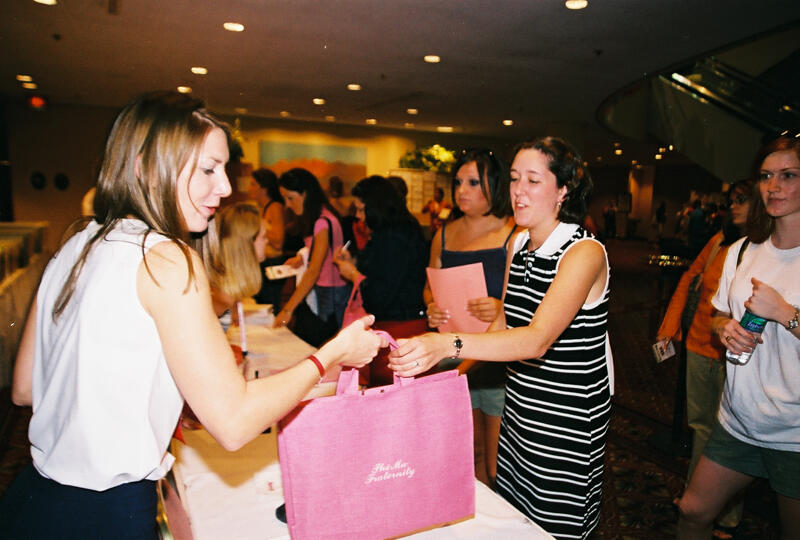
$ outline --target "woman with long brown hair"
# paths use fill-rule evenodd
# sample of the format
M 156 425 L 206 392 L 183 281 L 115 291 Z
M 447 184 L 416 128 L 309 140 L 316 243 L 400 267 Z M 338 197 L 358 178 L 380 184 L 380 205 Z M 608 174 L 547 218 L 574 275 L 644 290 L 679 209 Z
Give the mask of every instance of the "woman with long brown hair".
M 95 218 L 65 242 L 46 269 L 24 329 L 15 366 L 12 394 L 13 403 L 34 406 L 29 431 L 33 464 L 24 469 L 6 493 L 0 507 L 0 532 L 11 538 L 157 538 L 155 480 L 164 476 L 175 459 L 166 451 L 185 399 L 209 433 L 228 450 L 242 446 L 292 409 L 307 394 L 327 368 L 341 363 L 363 365 L 376 353 L 381 340 L 367 329 L 371 316 L 354 323 L 314 355 L 278 375 L 246 382 L 235 366 L 233 354 L 212 307 L 209 283 L 200 257 L 189 245 L 191 233 L 204 233 L 221 200 L 232 191 L 224 169 L 228 156 L 228 128 L 205 110 L 201 102 L 179 93 L 150 93 L 136 99 L 119 114 L 108 137 L 95 200 Z

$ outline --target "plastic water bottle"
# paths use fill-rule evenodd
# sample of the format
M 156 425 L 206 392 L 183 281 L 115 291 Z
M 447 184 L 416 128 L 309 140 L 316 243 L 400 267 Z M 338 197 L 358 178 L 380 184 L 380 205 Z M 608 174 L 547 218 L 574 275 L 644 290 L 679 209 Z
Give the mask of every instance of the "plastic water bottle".
M 766 319 L 755 315 L 748 310 L 744 314 L 740 322 L 740 326 L 747 330 L 758 334 L 762 333 L 766 325 Z M 733 353 L 728 349 L 726 352 L 726 357 L 729 362 L 739 365 L 743 365 L 747 364 L 753 352 L 744 352 L 738 355 Z

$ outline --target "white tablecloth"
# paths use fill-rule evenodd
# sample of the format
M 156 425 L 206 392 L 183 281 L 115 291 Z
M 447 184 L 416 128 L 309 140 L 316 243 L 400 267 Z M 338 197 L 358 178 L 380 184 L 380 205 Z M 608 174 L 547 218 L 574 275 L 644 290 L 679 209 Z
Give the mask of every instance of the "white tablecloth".
M 257 305 L 245 306 L 245 321 L 246 342 L 248 354 L 243 364 L 245 379 L 261 378 L 288 369 L 315 352 L 316 348 L 301 340 L 286 327 L 271 328 L 272 317 L 265 315 L 265 310 Z M 335 393 L 336 383 L 340 369 L 337 365 L 326 374 L 324 381 L 316 385 L 307 397 L 310 398 Z M 226 333 L 231 344 L 241 345 L 241 334 L 238 326 L 231 326 Z
M 275 510 L 283 501 L 280 470 L 277 455 L 277 440 L 273 429 L 271 433 L 262 435 L 236 452 L 227 452 L 203 430 L 183 433 L 187 444 L 173 441 L 173 452 L 177 458 L 173 468 L 180 496 L 188 513 L 195 540 L 242 539 L 289 539 L 288 527 L 276 519 Z M 549 535 L 482 483 L 476 480 L 476 513 L 474 518 L 445 527 L 430 530 L 411 536 L 422 539 L 475 539 L 500 538 L 504 540 L 521 539 L 550 539 Z
M 176 458 L 173 468 L 179 494 L 190 520 L 195 540 L 290 538 L 287 526 L 275 518 L 275 509 L 283 503 L 283 497 L 276 436 L 274 427 L 271 432 L 260 436 L 236 452 L 227 452 L 204 430 L 184 431 L 185 444 L 173 439 L 172 451 Z M 476 480 L 476 513 L 473 519 L 416 534 L 412 538 L 435 539 L 545 539 L 553 538 L 483 484 Z M 245 314 L 248 351 L 245 373 L 251 379 L 258 370 L 260 377 L 290 367 L 316 350 L 285 328 L 272 329 L 256 316 L 257 310 L 251 306 Z M 335 382 L 318 384 L 312 395 L 322 395 L 335 392 Z M 237 345 L 240 341 L 239 328 L 233 325 L 228 331 L 229 340 Z

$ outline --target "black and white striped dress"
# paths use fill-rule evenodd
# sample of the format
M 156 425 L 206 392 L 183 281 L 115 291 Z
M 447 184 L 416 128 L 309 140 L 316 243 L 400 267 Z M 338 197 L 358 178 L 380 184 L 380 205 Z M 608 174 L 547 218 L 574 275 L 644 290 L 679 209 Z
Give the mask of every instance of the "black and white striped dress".
M 542 358 L 509 363 L 507 370 L 507 392 L 499 443 L 497 491 L 515 506 L 556 538 L 586 538 L 599 521 L 605 440 L 610 414 L 610 390 L 606 354 L 606 332 L 609 294 L 608 281 L 601 300 L 582 306 L 575 318 Z M 567 249 L 581 239 L 591 238 L 591 234 L 577 225 L 560 223 L 541 247 L 529 253 L 526 233 L 519 235 L 524 247 L 516 251 L 511 265 L 505 301 L 506 322 L 509 328 L 525 326 L 529 324 L 555 276 L 559 262 Z

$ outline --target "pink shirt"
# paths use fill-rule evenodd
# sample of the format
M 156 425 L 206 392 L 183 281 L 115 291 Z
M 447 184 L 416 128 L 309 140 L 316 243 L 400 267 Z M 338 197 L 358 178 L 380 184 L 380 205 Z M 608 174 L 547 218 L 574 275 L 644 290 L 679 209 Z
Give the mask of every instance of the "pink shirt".
M 329 220 L 333 228 L 332 232 L 333 246 L 328 249 L 316 285 L 331 287 L 335 286 L 338 287 L 348 284 L 340 274 L 338 268 L 333 261 L 333 253 L 342 247 L 343 243 L 343 235 L 341 226 L 338 220 L 328 209 L 323 207 L 320 218 L 317 219 L 314 225 L 314 238 L 323 230 L 327 237 L 328 222 L 323 217 Z M 312 236 L 308 236 L 304 238 L 305 245 L 311 252 Z

